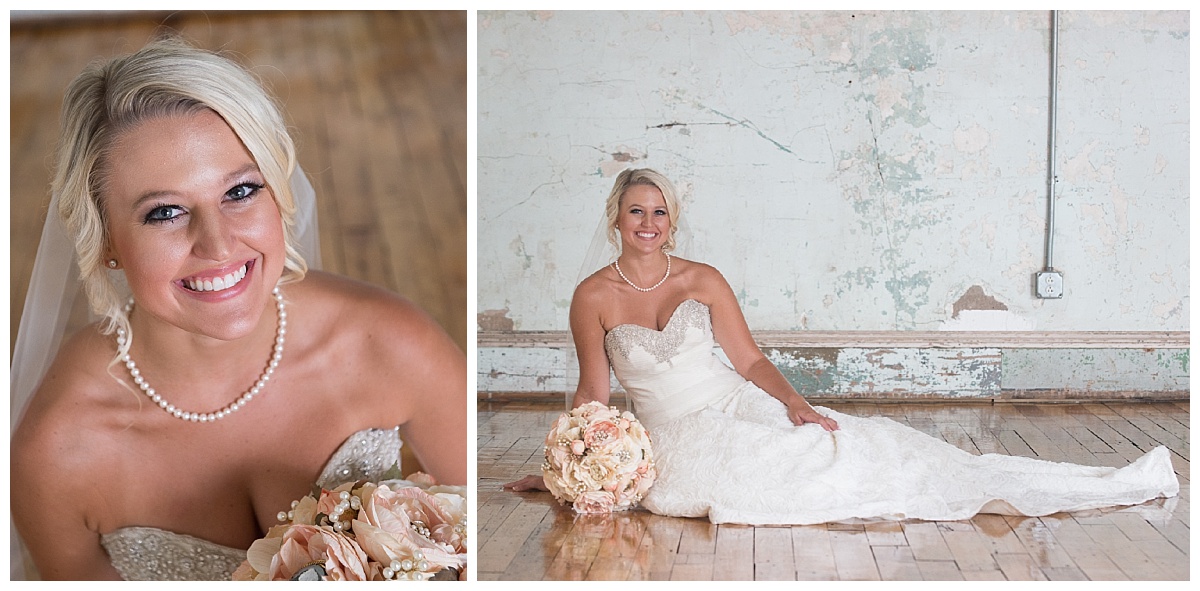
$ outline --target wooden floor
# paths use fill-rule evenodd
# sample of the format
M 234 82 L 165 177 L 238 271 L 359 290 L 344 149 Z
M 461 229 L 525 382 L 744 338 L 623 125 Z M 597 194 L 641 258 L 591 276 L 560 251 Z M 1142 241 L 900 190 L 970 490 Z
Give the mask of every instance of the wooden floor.
M 601 517 L 577 516 L 546 493 L 514 493 L 501 490 L 501 484 L 522 475 L 539 473 L 544 435 L 563 408 L 561 403 L 480 402 L 478 409 L 478 580 L 1075 580 L 1188 580 L 1189 572 L 1190 505 L 1189 406 L 1186 402 L 1053 404 L 921 403 L 825 403 L 830 407 L 849 414 L 886 416 L 975 453 L 994 452 L 1095 465 L 1122 466 L 1157 444 L 1168 445 L 1182 487 L 1176 499 L 1152 501 L 1136 508 L 1026 518 L 983 515 L 961 522 L 891 522 L 874 524 L 767 527 L 710 524 L 707 520 L 661 517 L 641 510 Z
M 11 344 L 15 338 L 49 197 L 49 188 L 62 94 L 69 82 L 89 61 L 137 50 L 164 24 L 202 48 L 233 51 L 233 57 L 265 80 L 280 100 L 297 145 L 298 159 L 317 189 L 324 269 L 383 286 L 408 297 L 429 312 L 465 351 L 467 342 L 467 12 L 205 12 L 145 13 L 132 17 L 58 21 L 47 24 L 14 22 L 11 26 L 11 188 Z

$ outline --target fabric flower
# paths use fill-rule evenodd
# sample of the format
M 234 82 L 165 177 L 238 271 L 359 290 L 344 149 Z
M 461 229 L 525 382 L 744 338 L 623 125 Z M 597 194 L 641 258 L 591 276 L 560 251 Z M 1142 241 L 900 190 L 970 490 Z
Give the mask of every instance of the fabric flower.
M 431 475 L 421 472 L 414 472 L 407 477 L 406 479 L 415 485 L 424 489 L 437 485 L 436 479 Z
M 456 534 L 454 526 L 456 522 L 435 497 L 417 488 L 405 488 L 393 492 L 387 485 L 376 486 L 366 484 L 362 491 L 362 509 L 353 524 L 354 531 L 363 547 L 374 560 L 384 564 L 411 557 L 415 551 L 422 551 L 427 562 L 439 568 L 461 568 L 465 561 L 464 539 Z
M 310 496 L 307 496 L 298 501 L 292 511 L 292 516 L 291 523 L 295 524 L 316 525 L 317 507 L 317 500 Z
M 247 553 L 247 560 L 234 572 L 234 580 L 290 580 L 297 572 L 312 564 L 320 565 L 325 571 L 327 580 L 371 580 L 374 569 L 368 566 L 368 557 L 348 536 L 321 527 L 306 525 L 285 525 L 272 527 L 265 538 L 255 541 Z
M 590 448 L 603 450 L 620 443 L 620 432 L 616 424 L 610 421 L 605 420 L 596 422 L 588 426 L 584 433 L 583 441 Z
M 316 505 L 316 512 L 330 517 L 331 521 L 341 513 L 337 509 L 338 504 L 342 501 L 341 494 L 344 492 L 349 493 L 352 489 L 354 483 L 346 483 L 331 490 L 322 489 L 319 500 Z
M 583 514 L 606 514 L 612 512 L 615 504 L 615 499 L 612 493 L 604 491 L 588 491 L 577 496 L 573 504 L 573 509 L 577 512 Z

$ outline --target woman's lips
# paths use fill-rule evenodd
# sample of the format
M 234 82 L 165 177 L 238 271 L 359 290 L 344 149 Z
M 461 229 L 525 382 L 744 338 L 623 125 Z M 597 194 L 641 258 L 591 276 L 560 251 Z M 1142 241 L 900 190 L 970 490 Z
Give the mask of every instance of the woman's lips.
M 222 276 L 212 277 L 193 277 L 182 280 L 183 286 L 193 291 L 200 292 L 219 292 L 232 288 L 241 282 L 246 276 L 252 262 L 247 262 L 237 269 Z

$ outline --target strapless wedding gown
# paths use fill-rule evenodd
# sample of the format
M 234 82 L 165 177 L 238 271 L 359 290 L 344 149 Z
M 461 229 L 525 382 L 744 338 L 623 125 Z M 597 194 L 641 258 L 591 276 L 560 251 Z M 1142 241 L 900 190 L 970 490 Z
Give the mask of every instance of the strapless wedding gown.
M 108 553 L 114 566 L 125 580 L 231 580 L 232 572 L 246 559 L 246 550 L 228 547 L 192 536 L 149 527 L 125 527 L 103 535 L 100 542 Z M 321 473 L 316 485 L 326 488 L 357 480 L 380 480 L 391 467 L 399 465 L 401 442 L 397 429 L 367 429 L 351 435 L 333 455 Z
M 707 517 L 712 523 L 777 524 L 810 524 L 859 519 L 962 520 L 985 510 L 1036 516 L 1059 512 L 1139 503 L 1161 496 L 1175 496 L 1180 488 L 1166 448 L 1159 446 L 1124 468 L 1093 467 L 994 454 L 978 456 L 884 417 L 855 417 L 820 407 L 816 410 L 837 420 L 841 430 L 830 433 L 815 425 L 794 426 L 786 416 L 786 407 L 720 361 L 714 353 L 709 308 L 696 300 L 684 300 L 661 331 L 630 324 L 615 327 L 605 336 L 605 346 L 615 373 L 635 405 L 635 413 L 651 435 L 659 475 L 641 504 L 654 513 L 672 516 Z

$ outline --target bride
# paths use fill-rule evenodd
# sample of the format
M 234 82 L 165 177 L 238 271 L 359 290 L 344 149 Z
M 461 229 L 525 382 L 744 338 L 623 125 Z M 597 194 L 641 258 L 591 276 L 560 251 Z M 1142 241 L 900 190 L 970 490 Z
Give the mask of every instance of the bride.
M 399 460 L 400 439 L 410 446 L 425 470 L 444 484 L 466 484 L 466 372 L 464 355 L 429 316 L 399 295 L 339 276 L 309 270 L 297 247 L 297 220 L 312 213 L 312 190 L 296 165 L 294 148 L 278 108 L 250 73 L 225 58 L 170 39 L 153 42 L 136 53 L 87 68 L 66 90 L 50 216 L 60 216 L 75 252 L 56 256 L 42 243 L 38 264 L 69 265 L 73 255 L 91 307 L 103 319 L 68 339 L 34 388 L 19 387 L 16 370 L 29 371 L 14 357 L 15 429 L 11 439 L 12 517 L 43 579 L 228 578 L 250 545 L 278 521 L 276 515 L 320 484 L 379 478 Z M 17 344 L 53 327 L 24 327 Z M 33 392 L 24 412 L 21 398 Z
M 884 417 L 854 417 L 810 405 L 756 347 L 729 283 L 711 266 L 670 256 L 681 209 L 672 184 L 655 170 L 626 170 L 618 176 L 606 204 L 610 243 L 621 246 L 618 259 L 579 283 L 571 303 L 570 324 L 579 358 L 580 379 L 572 406 L 595 401 L 608 403 L 610 366 L 634 403 L 637 415 L 653 439 L 658 477 L 641 504 L 652 512 L 668 516 L 708 517 L 712 523 L 809 524 L 854 519 L 960 520 L 981 512 L 1029 515 L 1138 503 L 1160 496 L 1174 496 L 1179 488 L 1166 447 L 1158 447 L 1123 469 L 1091 467 L 991 454 L 977 456 Z M 542 476 L 530 476 L 504 486 L 515 491 L 545 488 Z M 728 356 L 732 370 L 713 354 L 714 340 Z

